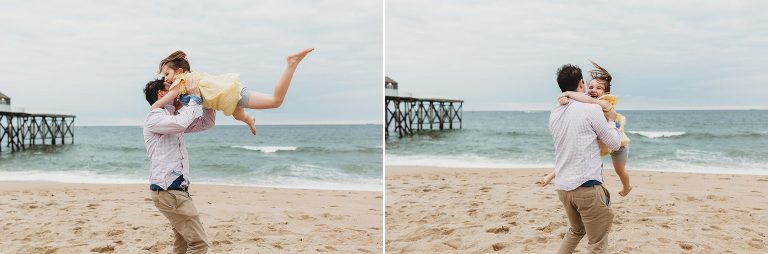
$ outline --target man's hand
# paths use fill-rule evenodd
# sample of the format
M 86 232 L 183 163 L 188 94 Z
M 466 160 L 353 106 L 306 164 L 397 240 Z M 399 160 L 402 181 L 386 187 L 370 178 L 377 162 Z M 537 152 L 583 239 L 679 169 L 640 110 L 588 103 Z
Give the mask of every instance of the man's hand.
M 196 79 L 187 79 L 185 82 L 185 86 L 188 93 L 188 94 L 198 96 L 199 98 L 200 94 L 200 93 L 198 85 L 199 81 Z

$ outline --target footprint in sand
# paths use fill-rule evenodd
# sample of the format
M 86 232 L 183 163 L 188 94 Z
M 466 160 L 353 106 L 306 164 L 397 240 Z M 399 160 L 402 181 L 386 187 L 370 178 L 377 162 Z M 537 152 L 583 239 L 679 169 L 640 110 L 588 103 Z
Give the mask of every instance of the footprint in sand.
M 682 249 L 687 250 L 692 250 L 694 248 L 694 244 L 687 242 L 679 242 L 679 245 Z
M 764 244 L 763 240 L 756 238 L 752 238 L 748 243 L 750 246 L 759 249 L 763 249 L 765 246 L 765 242 Z
M 109 236 L 115 236 L 120 235 L 126 232 L 124 231 L 126 230 L 122 230 L 116 229 L 117 230 L 112 230 L 108 231 L 106 235 Z
M 538 229 L 536 230 L 542 231 L 546 233 L 550 233 L 558 229 L 564 225 L 564 223 L 561 223 L 549 222 L 548 225 L 536 228 Z
M 91 249 L 91 252 L 103 253 L 110 252 L 114 252 L 114 247 L 110 245 L 108 245 L 104 247 L 98 247 Z
M 500 226 L 502 227 L 495 228 L 491 228 L 486 230 L 486 232 L 491 233 L 497 234 L 504 233 L 508 233 L 509 231 L 509 227 L 505 226 Z
M 519 212 L 509 211 L 504 211 L 506 212 L 502 212 L 500 216 L 502 218 L 508 218 L 513 217 L 519 214 Z
M 494 251 L 499 251 L 507 247 L 508 246 L 504 243 L 496 243 L 491 246 Z

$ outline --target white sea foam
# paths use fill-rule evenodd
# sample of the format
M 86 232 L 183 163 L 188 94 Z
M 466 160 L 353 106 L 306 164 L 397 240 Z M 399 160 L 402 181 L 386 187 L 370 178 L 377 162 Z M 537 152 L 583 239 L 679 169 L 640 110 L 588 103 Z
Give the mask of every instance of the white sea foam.
M 722 152 L 715 152 L 695 150 L 675 150 L 670 158 L 658 158 L 651 161 L 639 160 L 632 160 L 628 169 L 635 171 L 655 171 L 701 173 L 734 174 L 768 175 L 768 168 L 767 164 L 740 158 L 732 158 L 727 156 Z M 525 158 L 518 160 L 509 159 L 487 158 L 476 155 L 441 156 L 435 155 L 393 155 L 387 154 L 386 159 L 386 166 L 420 166 L 456 168 L 554 168 L 553 163 L 539 162 L 535 159 Z M 613 170 L 609 157 L 604 157 L 604 170 Z
M 679 132 L 659 131 L 628 131 L 629 133 L 638 135 L 649 138 L 657 138 L 672 137 L 684 135 L 687 133 L 685 132 Z
M 249 150 L 258 151 L 264 153 L 274 153 L 280 151 L 294 151 L 298 149 L 297 147 L 289 146 L 231 146 L 234 148 L 239 148 Z
M 264 187 L 277 188 L 300 189 L 343 190 L 360 191 L 382 191 L 382 180 L 378 178 L 361 178 L 349 175 L 338 175 L 328 172 L 311 172 L 315 170 L 334 170 L 329 168 L 316 167 L 303 165 L 293 169 L 293 176 L 261 176 L 256 179 L 246 178 L 235 180 L 208 176 L 204 179 L 196 178 L 194 184 L 209 184 L 235 186 Z M 135 176 L 98 174 L 87 171 L 0 171 L 0 182 L 8 181 L 13 182 L 49 182 L 95 184 L 149 184 L 149 179 Z M 315 178 L 304 179 L 300 176 L 312 177 L 314 174 Z M 327 178 L 335 178 L 333 181 Z
M 487 158 L 479 156 L 472 156 L 468 155 L 460 156 L 433 156 L 423 155 L 407 156 L 389 155 L 386 156 L 386 166 L 430 166 L 437 167 L 460 168 L 553 168 L 555 164 L 549 163 L 539 163 L 523 161 Z
M 131 184 L 148 183 L 148 178 L 143 179 L 135 176 L 109 175 L 102 175 L 87 171 L 52 171 L 48 172 L 40 171 L 3 171 L 0 175 L 0 181 L 40 181 L 51 182 L 74 183 L 101 184 Z

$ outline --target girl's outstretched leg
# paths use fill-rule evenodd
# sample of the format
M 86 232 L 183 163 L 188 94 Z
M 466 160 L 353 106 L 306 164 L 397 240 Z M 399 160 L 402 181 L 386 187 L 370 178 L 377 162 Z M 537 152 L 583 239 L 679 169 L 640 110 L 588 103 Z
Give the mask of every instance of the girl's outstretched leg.
M 248 101 L 247 108 L 256 109 L 266 109 L 277 108 L 281 106 L 286 95 L 291 82 L 292 77 L 296 70 L 298 65 L 307 54 L 314 50 L 314 48 L 308 48 L 288 56 L 286 60 L 287 64 L 286 68 L 277 83 L 272 95 L 270 95 L 253 91 L 250 91 L 250 96 Z
M 232 115 L 234 118 L 247 124 L 252 134 L 255 135 L 256 133 L 255 120 L 256 119 L 247 114 L 243 108 L 238 106 L 235 110 Z

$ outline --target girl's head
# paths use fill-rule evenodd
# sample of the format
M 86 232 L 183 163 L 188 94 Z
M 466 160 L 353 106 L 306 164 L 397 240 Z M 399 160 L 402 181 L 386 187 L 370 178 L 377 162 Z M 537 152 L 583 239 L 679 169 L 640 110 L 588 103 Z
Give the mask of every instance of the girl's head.
M 598 98 L 606 94 L 610 94 L 612 77 L 604 68 L 600 66 L 596 63 L 590 60 L 595 69 L 590 71 L 592 79 L 589 83 L 588 90 L 588 94 L 593 98 Z
M 595 79 L 593 78 L 589 83 L 588 89 L 587 91 L 589 96 L 593 98 L 598 98 L 606 94 L 610 94 L 610 83 L 600 79 Z
M 182 51 L 176 51 L 161 61 L 159 68 L 159 73 L 162 73 L 165 80 L 166 85 L 172 84 L 175 80 L 175 75 L 183 73 L 190 72 L 190 66 L 185 53 Z

